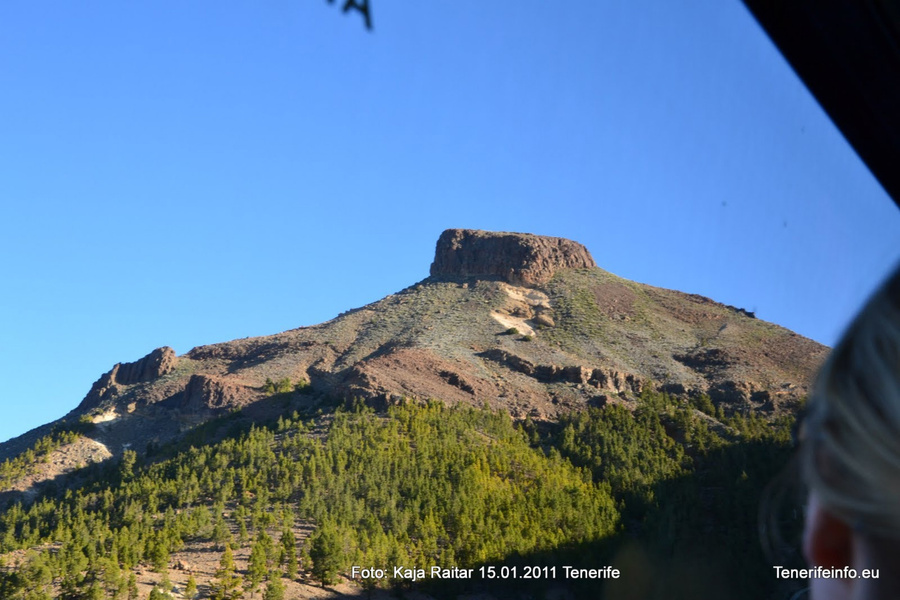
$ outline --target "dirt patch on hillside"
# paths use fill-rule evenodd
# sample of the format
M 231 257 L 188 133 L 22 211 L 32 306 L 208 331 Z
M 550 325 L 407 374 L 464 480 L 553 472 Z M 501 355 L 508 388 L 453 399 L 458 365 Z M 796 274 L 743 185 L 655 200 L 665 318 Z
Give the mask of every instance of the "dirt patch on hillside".
M 699 295 L 686 293 L 649 286 L 645 286 L 645 290 L 652 301 L 665 308 L 670 316 L 686 324 L 693 325 L 703 325 L 713 320 L 720 321 L 727 315 L 723 310 L 725 306 L 719 303 Z
M 621 282 L 611 281 L 605 281 L 593 286 L 591 290 L 600 312 L 608 318 L 617 319 L 633 318 L 636 313 L 634 305 L 637 298 L 635 292 Z
M 349 371 L 344 387 L 351 396 L 357 395 L 367 398 L 392 399 L 402 397 L 421 399 L 438 398 L 449 404 L 465 403 L 497 397 L 499 390 L 495 383 L 478 375 L 474 366 L 461 360 L 445 359 L 424 348 L 404 348 L 388 349 L 356 364 Z

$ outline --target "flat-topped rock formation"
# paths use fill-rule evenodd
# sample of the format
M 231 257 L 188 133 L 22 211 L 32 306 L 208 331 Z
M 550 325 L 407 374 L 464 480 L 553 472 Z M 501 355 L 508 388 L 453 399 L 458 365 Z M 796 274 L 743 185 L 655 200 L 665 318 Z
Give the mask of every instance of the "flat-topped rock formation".
M 533 286 L 547 283 L 559 269 L 587 268 L 597 267 L 595 261 L 583 245 L 567 239 L 519 233 L 493 232 L 466 229 L 448 229 L 442 233 L 437 243 L 435 258 L 430 270 L 432 277 L 495 277 L 515 285 Z

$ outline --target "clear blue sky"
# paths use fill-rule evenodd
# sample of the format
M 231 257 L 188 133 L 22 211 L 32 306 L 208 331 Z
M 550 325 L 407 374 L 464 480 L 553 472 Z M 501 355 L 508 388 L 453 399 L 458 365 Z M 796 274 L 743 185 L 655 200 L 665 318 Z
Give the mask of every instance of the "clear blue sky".
M 438 234 L 448 226 L 521 231 L 572 238 L 585 244 L 603 268 L 632 280 L 707 295 L 831 345 L 858 305 L 900 255 L 900 214 L 738 0 L 592 2 L 371 0 L 375 30 L 368 34 L 357 15 L 345 15 L 324 0 L 75 2 L 53 3 L 7 0 L 0 7 L 0 441 L 66 414 L 114 362 L 135 360 L 156 347 L 170 344 L 179 354 L 199 345 L 314 324 L 398 290 L 426 277 Z

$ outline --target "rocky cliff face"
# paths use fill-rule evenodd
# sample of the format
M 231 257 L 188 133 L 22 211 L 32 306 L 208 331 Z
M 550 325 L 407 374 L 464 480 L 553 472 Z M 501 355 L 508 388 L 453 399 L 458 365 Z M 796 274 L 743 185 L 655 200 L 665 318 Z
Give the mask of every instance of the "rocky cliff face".
M 464 229 L 448 229 L 443 232 L 437 243 L 435 258 L 430 271 L 433 277 L 495 277 L 515 285 L 533 286 L 547 283 L 559 269 L 596 268 L 596 263 L 583 245 L 567 239 L 518 233 L 503 233 Z
M 237 408 L 250 402 L 256 395 L 255 391 L 226 378 L 203 375 L 193 375 L 188 381 L 184 391 L 180 396 L 179 408 L 191 412 L 196 412 L 226 408 Z
M 162 347 L 156 349 L 137 361 L 126 363 L 118 363 L 108 372 L 102 375 L 94 384 L 81 404 L 79 408 L 92 408 L 98 404 L 104 399 L 119 394 L 125 386 L 152 381 L 173 371 L 178 360 L 175 351 L 169 347 Z
M 174 370 L 177 359 L 175 351 L 171 348 L 166 346 L 154 350 L 144 357 L 134 362 L 117 364 L 115 371 L 115 382 L 122 385 L 130 385 L 153 380 Z

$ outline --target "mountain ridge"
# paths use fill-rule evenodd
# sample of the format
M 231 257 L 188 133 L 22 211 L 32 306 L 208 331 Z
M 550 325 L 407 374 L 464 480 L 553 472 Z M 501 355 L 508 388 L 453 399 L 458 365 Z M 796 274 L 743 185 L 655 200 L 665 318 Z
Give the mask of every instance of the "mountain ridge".
M 399 292 L 320 324 L 275 334 L 195 347 L 179 357 L 170 347 L 157 348 L 138 361 L 117 364 L 96 381 L 80 404 L 67 416 L 0 445 L 0 459 L 11 458 L 52 429 L 79 420 L 96 425 L 91 436 L 113 455 L 172 440 L 210 419 L 236 410 L 262 410 L 260 401 L 272 395 L 267 382 L 309 383 L 310 388 L 292 393 L 292 401 L 311 407 L 328 399 L 356 397 L 380 407 L 407 398 L 500 407 L 518 418 L 549 419 L 590 406 L 629 402 L 646 387 L 686 396 L 706 395 L 726 412 L 751 411 L 772 414 L 795 408 L 808 392 L 810 378 L 828 348 L 776 325 L 754 318 L 752 313 L 698 296 L 629 281 L 599 269 L 585 246 L 566 239 L 524 234 L 451 229 L 439 237 L 429 277 Z

